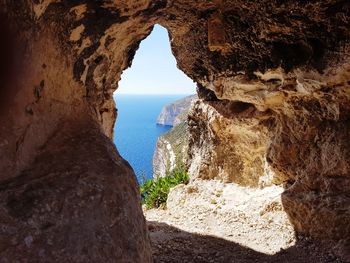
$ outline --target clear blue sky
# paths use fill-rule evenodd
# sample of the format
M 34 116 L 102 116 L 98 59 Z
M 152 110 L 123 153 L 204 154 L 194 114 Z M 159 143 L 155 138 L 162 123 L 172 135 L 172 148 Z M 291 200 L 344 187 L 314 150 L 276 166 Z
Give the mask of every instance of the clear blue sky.
M 140 47 L 135 56 L 131 67 L 123 72 L 116 94 L 195 94 L 195 83 L 176 67 L 176 61 L 171 51 L 168 33 L 166 29 L 158 25 L 157 24 L 151 34 L 143 41 L 141 43 Z

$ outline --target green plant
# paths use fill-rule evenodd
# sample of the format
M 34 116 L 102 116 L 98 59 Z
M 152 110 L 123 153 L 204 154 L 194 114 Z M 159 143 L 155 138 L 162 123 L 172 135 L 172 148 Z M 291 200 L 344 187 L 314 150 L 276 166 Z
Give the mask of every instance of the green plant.
M 189 180 L 189 176 L 184 166 L 185 165 L 179 165 L 170 172 L 164 177 L 156 180 L 152 179 L 153 180 L 145 180 L 145 177 L 142 178 L 142 183 L 140 187 L 142 202 L 148 209 L 153 208 L 158 208 L 166 204 L 167 198 L 171 188 L 175 187 L 177 185 L 182 183 L 187 184 Z

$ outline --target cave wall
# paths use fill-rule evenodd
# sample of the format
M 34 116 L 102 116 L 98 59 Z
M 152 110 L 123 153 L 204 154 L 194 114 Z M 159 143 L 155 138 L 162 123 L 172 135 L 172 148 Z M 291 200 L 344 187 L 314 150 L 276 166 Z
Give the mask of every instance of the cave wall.
M 32 0 L 11 1 L 0 0 L 0 32 L 4 39 L 1 45 L 1 64 L 0 154 L 1 224 L 0 255 L 9 261 L 13 255 L 60 260 L 73 259 L 77 262 L 87 262 L 87 247 L 94 247 L 93 261 L 112 261 L 116 256 L 120 261 L 151 262 L 149 242 L 139 200 L 135 175 L 128 165 L 118 154 L 111 141 L 116 113 L 112 96 L 123 70 L 129 66 L 141 40 L 150 33 L 154 24 L 159 23 L 168 29 L 174 54 L 177 59 L 178 67 L 199 84 L 200 101 L 191 114 L 191 142 L 189 153 L 194 161 L 190 170 L 206 179 L 215 178 L 251 186 L 275 183 L 284 184 L 286 190 L 282 197 L 287 212 L 297 231 L 332 240 L 346 240 L 350 233 L 349 180 L 349 104 L 350 88 L 349 39 L 350 9 L 348 1 L 338 0 L 314 1 L 228 1 L 142 0 L 138 1 Z M 256 158 L 249 154 L 247 149 L 254 149 Z M 274 177 L 266 178 L 266 170 Z
M 282 185 L 286 188 L 282 198 L 286 212 L 298 232 L 329 240 L 340 241 L 346 249 L 350 248 L 348 237 L 350 224 L 349 189 L 349 98 L 350 79 L 349 62 L 349 25 L 350 5 L 345 1 L 249 1 L 223 1 L 214 7 L 191 2 L 180 4 L 185 11 L 183 31 L 171 30 L 172 25 L 169 21 L 170 32 L 174 37 L 173 46 L 180 68 L 199 83 L 198 91 L 202 101 L 195 105 L 189 117 L 191 135 L 189 168 L 195 178 L 217 179 L 255 187 L 273 183 Z M 236 103 L 248 106 L 237 111 Z M 193 29 L 188 30 L 188 24 L 193 25 Z M 181 7 L 174 4 L 174 9 Z
M 211 101 L 197 101 L 193 106 L 190 112 L 189 117 L 190 142 L 189 145 L 189 171 L 192 179 L 198 178 L 211 180 L 214 179 L 230 183 L 236 183 L 242 186 L 251 187 L 263 187 L 272 185 L 274 183 L 282 183 L 277 181 L 266 159 L 266 155 L 270 142 L 270 137 L 271 133 L 269 129 L 273 123 L 270 112 L 261 112 L 256 109 L 253 104 L 235 101 L 221 100 L 216 99 Z
M 0 211 L 0 262 L 10 262 L 28 260 L 38 262 L 146 262 L 152 262 L 149 240 L 140 204 L 137 180 L 129 164 L 120 157 L 111 140 L 116 113 L 112 95 L 123 68 L 127 67 L 139 43 L 152 29 L 152 21 L 145 23 L 141 13 L 147 3 L 131 4 L 119 2 L 127 12 L 122 15 L 117 7 L 104 8 L 92 1 L 1 1 L 1 28 L 5 41 L 2 51 L 6 60 L 1 60 L 8 72 L 1 74 L 1 96 L 2 107 L 0 113 L 1 128 L 0 133 L 0 192 L 1 198 Z

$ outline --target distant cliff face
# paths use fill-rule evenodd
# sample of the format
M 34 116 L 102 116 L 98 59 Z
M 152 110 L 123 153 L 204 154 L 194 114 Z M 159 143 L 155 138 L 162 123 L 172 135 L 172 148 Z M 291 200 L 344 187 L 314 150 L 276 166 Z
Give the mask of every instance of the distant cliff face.
M 157 123 L 174 126 L 173 128 L 163 135 L 159 137 L 153 157 L 153 164 L 154 178 L 164 177 L 169 172 L 173 170 L 176 166 L 187 162 L 188 156 L 189 135 L 187 117 L 192 103 L 197 99 L 197 95 L 192 95 L 165 106 L 162 111 L 158 119 Z
M 167 105 L 163 107 L 163 108 L 157 120 L 157 124 L 164 125 L 174 126 L 182 122 L 183 118 L 186 118 L 186 113 L 189 109 L 192 101 L 197 98 L 197 95 L 191 95 Z M 180 119 L 177 118 L 180 117 Z

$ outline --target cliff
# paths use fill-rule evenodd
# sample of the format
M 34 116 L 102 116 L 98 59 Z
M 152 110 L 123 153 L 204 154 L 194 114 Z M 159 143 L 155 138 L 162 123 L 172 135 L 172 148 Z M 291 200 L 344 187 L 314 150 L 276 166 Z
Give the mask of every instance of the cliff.
M 157 120 L 157 124 L 162 125 L 174 126 L 182 122 L 186 117 L 186 113 L 189 109 L 191 105 L 191 102 L 197 98 L 197 95 L 191 95 L 167 105 L 163 107 L 163 108 Z
M 187 120 L 179 124 L 158 138 L 153 158 L 153 164 L 154 178 L 163 177 L 169 172 L 173 170 L 178 164 L 186 164 L 188 157 L 189 134 Z
M 187 120 L 190 108 L 193 102 L 198 98 L 197 95 L 192 95 L 165 106 L 160 115 L 157 122 L 159 123 L 159 120 L 168 120 L 169 125 L 174 126 L 174 127 L 164 134 L 159 137 L 156 146 L 153 158 L 153 164 L 154 178 L 163 177 L 169 172 L 173 170 L 178 165 L 187 163 L 188 156 L 189 134 L 188 122 Z M 176 115 L 172 114 L 176 112 Z

